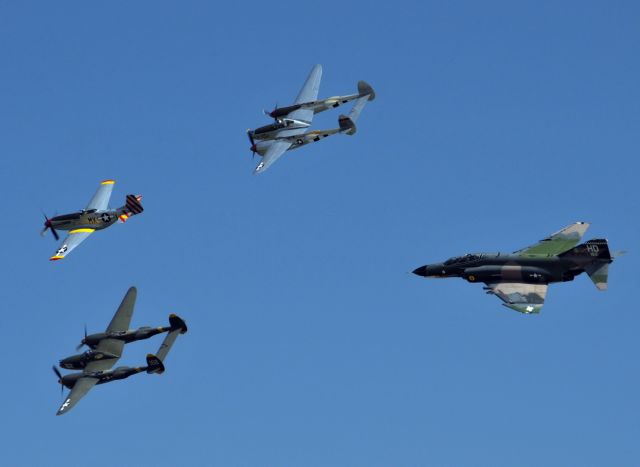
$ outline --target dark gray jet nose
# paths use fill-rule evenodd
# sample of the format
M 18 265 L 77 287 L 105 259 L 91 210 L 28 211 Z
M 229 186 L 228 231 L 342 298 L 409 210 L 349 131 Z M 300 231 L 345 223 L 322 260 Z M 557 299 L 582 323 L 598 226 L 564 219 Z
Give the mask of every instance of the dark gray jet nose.
M 416 268 L 417 269 L 413 270 L 413 274 L 424 277 L 427 277 L 427 265 Z

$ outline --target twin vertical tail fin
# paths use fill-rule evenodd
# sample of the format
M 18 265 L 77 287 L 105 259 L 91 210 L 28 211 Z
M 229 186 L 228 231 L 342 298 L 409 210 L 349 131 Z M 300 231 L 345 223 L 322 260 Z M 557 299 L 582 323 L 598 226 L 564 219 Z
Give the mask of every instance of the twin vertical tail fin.
M 142 196 L 130 194 L 126 196 L 126 201 L 125 205 L 121 208 L 123 212 L 119 217 L 120 222 L 125 222 L 130 217 L 142 213 L 144 209 L 141 203 Z
M 606 239 L 593 239 L 581 244 L 566 252 L 559 255 L 561 257 L 573 257 L 581 262 L 587 262 L 584 269 L 599 290 L 607 290 L 608 272 L 609 265 L 613 260 Z
M 147 362 L 147 373 L 150 374 L 155 373 L 160 374 L 164 372 L 165 368 L 163 362 L 155 355 L 151 354 L 147 354 L 146 358 Z

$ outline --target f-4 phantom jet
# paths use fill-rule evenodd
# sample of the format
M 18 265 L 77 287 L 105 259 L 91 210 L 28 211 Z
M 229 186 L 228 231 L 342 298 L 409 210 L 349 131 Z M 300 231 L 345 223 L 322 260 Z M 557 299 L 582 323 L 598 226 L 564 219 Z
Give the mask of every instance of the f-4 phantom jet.
M 543 306 L 549 283 L 571 281 L 579 274 L 586 272 L 599 290 L 607 290 L 608 268 L 613 259 L 609 251 L 607 239 L 593 239 L 577 246 L 590 224 L 579 222 L 568 226 L 531 246 L 512 253 L 480 253 L 451 258 L 444 262 L 422 266 L 414 270 L 414 274 L 429 278 L 461 277 L 470 282 L 484 282 L 486 293 L 495 295 L 503 301 L 505 306 L 523 313 L 538 313 Z
M 187 330 L 186 323 L 180 318 L 175 315 L 170 315 L 170 328 L 142 328 L 135 330 L 128 329 L 132 317 L 136 296 L 136 289 L 132 286 L 128 291 L 110 323 L 105 333 L 86 336 L 80 345 L 89 345 L 92 349 L 82 354 L 76 355 L 60 360 L 60 367 L 68 369 L 81 369 L 81 372 L 62 375 L 57 367 L 53 367 L 54 373 L 58 376 L 58 380 L 61 385 L 71 389 L 69 394 L 59 409 L 57 415 L 66 413 L 95 385 L 126 378 L 132 375 L 145 371 L 149 373 L 164 373 L 164 361 L 178 334 L 184 334 Z M 147 365 L 138 367 L 120 367 L 111 369 L 122 355 L 125 344 L 150 337 L 161 332 L 168 332 L 157 353 L 147 355 Z
M 127 195 L 125 205 L 116 209 L 109 209 L 108 206 L 115 180 L 106 180 L 101 182 L 97 191 L 85 209 L 74 213 L 56 216 L 52 218 L 45 217 L 44 229 L 42 231 L 42 236 L 50 229 L 56 241 L 60 239 L 57 230 L 69 231 L 68 235 L 50 260 L 54 261 L 62 259 L 86 239 L 95 231 L 107 228 L 117 221 L 124 222 L 131 216 L 142 213 L 144 209 L 140 202 L 143 196 L 137 195 Z
M 375 93 L 372 87 L 364 81 L 358 81 L 358 93 L 344 96 L 338 96 L 317 100 L 322 72 L 322 65 L 315 65 L 311 71 L 296 99 L 292 105 L 275 109 L 264 113 L 274 119 L 274 123 L 247 131 L 251 146 L 249 150 L 262 156 L 262 160 L 255 169 L 254 173 L 260 173 L 266 170 L 287 151 L 295 149 L 338 133 L 353 135 L 356 131 L 355 123 L 366 103 L 375 99 Z M 335 108 L 354 100 L 356 101 L 348 115 L 339 115 L 339 128 L 324 130 L 306 131 L 311 125 L 314 115 L 329 109 Z

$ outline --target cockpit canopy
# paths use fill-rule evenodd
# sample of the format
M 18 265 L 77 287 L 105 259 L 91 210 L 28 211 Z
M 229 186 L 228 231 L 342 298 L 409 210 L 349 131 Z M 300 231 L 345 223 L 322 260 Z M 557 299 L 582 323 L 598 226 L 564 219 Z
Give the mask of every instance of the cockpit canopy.
M 474 254 L 465 254 L 467 255 L 456 257 L 454 257 L 449 259 L 444 262 L 444 265 L 464 264 L 472 262 L 480 259 L 482 255 Z

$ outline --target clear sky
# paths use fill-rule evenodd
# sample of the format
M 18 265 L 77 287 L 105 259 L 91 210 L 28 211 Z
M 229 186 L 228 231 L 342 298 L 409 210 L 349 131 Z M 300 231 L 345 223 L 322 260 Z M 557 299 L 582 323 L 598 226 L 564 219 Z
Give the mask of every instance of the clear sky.
M 638 299 L 638 138 L 640 127 L 640 8 L 637 2 L 422 2 L 388 2 L 29 2 L 0 1 L 0 126 L 3 263 L 1 465 L 296 466 L 635 466 L 640 462 Z M 522 316 L 463 280 L 427 281 L 409 273 L 414 267 L 471 251 L 516 251 L 579 219 L 593 223 L 585 238 L 608 237 L 612 249 L 630 252 L 611 266 L 609 291 L 599 293 L 587 277 L 551 286 L 540 316 Z M 191 329 L 178 339 L 161 376 L 143 374 L 96 388 L 65 417 L 54 416 L 62 398 L 50 365 L 73 353 L 86 325 L 91 333 L 103 330 L 130 285 L 138 286 L 138 302 L 131 326 L 164 325 L 171 311 L 183 316 Z M 265 174 L 256 177 L 245 130 L 269 122 L 260 111 L 291 103 L 313 64 L 324 65 L 320 97 L 353 92 L 360 78 L 372 83 L 378 98 L 362 112 L 356 136 L 337 136 L 284 156 Z M 143 193 L 144 214 L 96 234 L 61 262 L 47 261 L 58 245 L 50 237 L 40 238 L 43 210 L 49 215 L 83 209 L 102 179 L 116 179 L 111 205 L 121 205 L 127 193 Z M 160 337 L 128 345 L 120 364 L 137 365 L 161 344 Z M 339 111 L 319 115 L 313 127 L 335 127 Z

